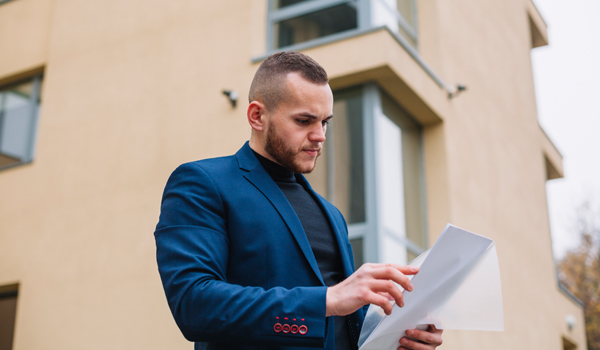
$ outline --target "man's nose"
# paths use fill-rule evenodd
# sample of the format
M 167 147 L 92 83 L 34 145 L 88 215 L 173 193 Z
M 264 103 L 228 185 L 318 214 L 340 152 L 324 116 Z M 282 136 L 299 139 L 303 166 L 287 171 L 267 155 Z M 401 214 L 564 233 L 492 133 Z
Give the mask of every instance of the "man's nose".
M 314 128 L 309 134 L 309 140 L 313 142 L 324 142 L 326 138 L 325 134 L 326 130 L 326 126 L 324 125 L 317 124 Z

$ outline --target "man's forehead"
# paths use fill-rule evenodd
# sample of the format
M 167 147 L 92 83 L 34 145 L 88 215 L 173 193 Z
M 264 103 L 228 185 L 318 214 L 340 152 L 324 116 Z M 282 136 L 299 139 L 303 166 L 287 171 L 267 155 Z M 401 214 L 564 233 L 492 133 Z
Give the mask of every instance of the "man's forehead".
M 324 84 L 317 84 L 307 80 L 297 73 L 293 72 L 294 73 L 288 73 L 285 80 L 284 88 L 286 89 L 286 93 L 298 95 L 299 94 L 310 94 L 318 96 L 323 96 L 323 98 L 329 97 L 333 100 L 333 95 L 330 87 L 328 83 Z

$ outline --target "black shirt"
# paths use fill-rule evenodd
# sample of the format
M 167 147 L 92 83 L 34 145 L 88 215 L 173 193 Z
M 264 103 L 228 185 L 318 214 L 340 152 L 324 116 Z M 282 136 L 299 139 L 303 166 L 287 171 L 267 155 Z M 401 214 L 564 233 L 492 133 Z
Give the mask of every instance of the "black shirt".
M 280 165 L 254 152 L 259 161 L 286 197 L 299 218 L 307 237 L 326 286 L 332 286 L 342 281 L 344 277 L 341 253 L 334 233 L 326 214 L 317 201 L 307 189 L 297 181 L 294 173 Z M 350 349 L 349 336 L 346 317 L 342 316 L 334 316 L 336 336 L 335 341 L 336 349 Z

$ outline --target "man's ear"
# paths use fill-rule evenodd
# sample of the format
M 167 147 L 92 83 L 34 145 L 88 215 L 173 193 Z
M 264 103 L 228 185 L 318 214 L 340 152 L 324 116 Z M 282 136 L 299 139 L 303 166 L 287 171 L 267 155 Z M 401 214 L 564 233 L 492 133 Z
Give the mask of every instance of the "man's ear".
M 266 110 L 264 105 L 260 102 L 256 101 L 252 101 L 249 105 L 247 111 L 247 115 L 248 121 L 252 129 L 259 131 L 265 131 L 265 114 Z

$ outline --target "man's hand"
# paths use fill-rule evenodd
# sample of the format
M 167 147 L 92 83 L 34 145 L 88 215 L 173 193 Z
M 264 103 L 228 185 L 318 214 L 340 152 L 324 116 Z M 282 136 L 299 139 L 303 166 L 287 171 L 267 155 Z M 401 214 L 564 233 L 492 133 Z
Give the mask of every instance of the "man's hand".
M 418 272 L 418 268 L 414 267 L 394 264 L 374 264 L 368 263 L 363 265 L 354 273 L 345 280 L 338 284 L 327 289 L 326 300 L 326 316 L 344 316 L 350 314 L 365 305 L 370 304 L 374 304 L 380 306 L 387 315 L 391 314 L 393 305 L 389 301 L 394 300 L 399 307 L 404 307 L 403 294 L 393 282 L 395 282 L 402 286 L 406 291 L 412 291 L 413 287 L 406 275 L 413 275 Z
M 442 334 L 443 330 L 437 328 L 433 325 L 429 325 L 429 328 L 425 331 L 414 329 L 407 330 L 405 334 L 409 337 L 404 337 L 399 340 L 401 345 L 397 350 L 430 350 L 434 349 L 442 344 Z

